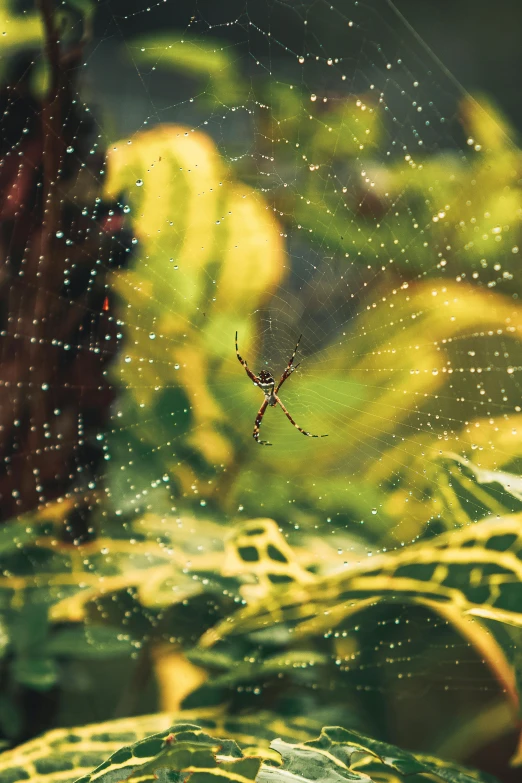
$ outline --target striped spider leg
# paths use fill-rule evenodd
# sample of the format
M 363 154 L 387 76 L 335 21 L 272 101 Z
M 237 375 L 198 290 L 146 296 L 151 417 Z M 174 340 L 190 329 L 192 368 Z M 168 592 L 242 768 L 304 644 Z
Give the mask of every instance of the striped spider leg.
M 270 442 L 261 440 L 259 438 L 261 422 L 268 406 L 273 407 L 279 405 L 293 426 L 306 436 L 315 438 L 320 437 L 325 437 L 328 435 L 315 435 L 308 432 L 298 426 L 278 396 L 278 391 L 286 380 L 299 365 L 294 365 L 293 363 L 302 335 L 299 338 L 294 350 L 282 375 L 276 388 L 274 379 L 270 372 L 262 370 L 257 377 L 249 368 L 246 361 L 240 356 L 238 348 L 238 335 L 236 331 L 235 341 L 237 358 L 244 368 L 252 382 L 262 390 L 265 398 L 256 416 L 253 433 L 253 437 L 259 445 L 272 445 Z
M 292 355 L 289 360 L 288 364 L 283 373 L 277 386 L 275 390 L 276 395 L 285 381 L 291 374 L 299 365 L 300 363 L 294 366 L 293 363 L 298 347 L 302 337 L 302 333 L 299 337 Z

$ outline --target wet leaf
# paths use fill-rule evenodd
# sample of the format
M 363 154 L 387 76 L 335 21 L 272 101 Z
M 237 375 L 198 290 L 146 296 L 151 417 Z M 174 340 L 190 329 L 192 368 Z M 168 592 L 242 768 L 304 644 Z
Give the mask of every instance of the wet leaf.
M 363 563 L 354 563 L 341 571 L 297 588 L 277 589 L 262 601 L 252 604 L 207 633 L 201 641 L 205 647 L 230 634 L 244 633 L 283 622 L 295 626 L 294 637 L 330 632 L 345 618 L 368 603 L 382 600 L 425 604 L 434 609 L 448 607 L 460 614 L 522 627 L 522 579 L 521 514 L 499 519 L 486 520 L 470 527 L 441 535 L 426 543 L 415 544 L 404 549 L 375 556 Z

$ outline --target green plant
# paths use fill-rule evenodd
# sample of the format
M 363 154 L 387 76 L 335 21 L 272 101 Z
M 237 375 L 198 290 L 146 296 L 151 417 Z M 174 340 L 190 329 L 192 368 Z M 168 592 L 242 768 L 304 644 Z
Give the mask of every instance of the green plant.
M 154 67 L 174 68 L 198 84 L 211 115 L 246 106 L 257 128 L 244 155 L 236 138 L 218 145 L 202 126 L 163 122 L 107 144 L 107 156 L 77 149 L 76 167 L 66 169 L 84 124 L 69 130 L 78 107 L 77 67 L 94 29 L 94 6 L 71 0 L 63 8 L 42 0 L 43 27 L 36 16 L 6 10 L 17 54 L 44 45 L 45 62 L 26 70 L 23 120 L 34 115 L 33 140 L 43 138 L 28 181 L 46 196 L 33 211 L 27 198 L 14 199 L 7 188 L 2 219 L 17 242 L 1 244 L 11 276 L 2 289 L 8 326 L 3 335 L 27 348 L 14 351 L 18 375 L 3 358 L 6 390 L 16 381 L 25 438 L 17 438 L 20 421 L 8 408 L 1 477 L 9 488 L 0 537 L 0 728 L 13 745 L 60 721 L 80 728 L 45 733 L 0 755 L 0 775 L 11 781 L 494 781 L 488 774 L 461 767 L 479 744 L 519 730 L 522 628 L 521 443 L 518 371 L 522 365 L 522 310 L 516 273 L 520 215 L 519 149 L 507 141 L 508 124 L 467 98 L 460 102 L 462 128 L 471 139 L 458 157 L 448 151 L 387 157 L 386 108 L 369 94 L 309 93 L 289 80 L 246 81 L 228 49 L 217 39 L 177 38 L 175 34 L 135 41 L 134 61 Z M 325 441 L 304 440 L 286 421 L 267 418 L 278 449 L 260 449 L 251 440 L 252 424 L 260 399 L 239 371 L 233 340 L 236 329 L 251 366 L 292 350 L 301 323 L 315 323 L 299 345 L 304 352 L 296 383 L 284 390 L 313 432 L 329 432 Z M 327 293 L 334 329 L 317 320 L 324 303 L 304 276 L 303 259 L 332 253 L 319 269 L 335 276 Z M 25 131 L 15 126 L 3 169 L 15 197 L 26 169 Z M 78 403 L 62 428 L 50 426 L 53 394 Z M 464 700 L 445 690 L 465 667 L 464 677 L 479 683 Z M 6 87 L 6 113 L 21 105 L 20 85 Z M 20 275 L 27 252 L 35 263 L 33 276 Z M 5 248 L 19 247 L 18 269 Z M 84 725 L 116 713 L 121 720 Z

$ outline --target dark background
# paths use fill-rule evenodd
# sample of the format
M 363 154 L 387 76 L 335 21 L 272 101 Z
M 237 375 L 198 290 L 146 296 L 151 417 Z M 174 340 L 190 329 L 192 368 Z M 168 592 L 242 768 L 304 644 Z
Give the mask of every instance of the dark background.
M 427 44 L 464 87 L 472 93 L 485 92 L 492 98 L 519 130 L 522 128 L 522 2 L 518 0 L 476 0 L 472 2 L 459 0 L 396 0 L 396 5 Z
M 295 54 L 309 52 L 327 57 L 358 58 L 360 37 L 350 52 L 350 37 L 338 14 L 329 12 L 330 3 L 305 0 L 170 0 L 166 3 L 143 0 L 111 0 L 98 8 L 96 27 L 96 44 L 89 57 L 94 99 L 110 109 L 117 107 L 116 133 L 127 134 L 136 131 L 144 121 L 192 121 L 191 108 L 186 105 L 173 112 L 170 107 L 194 93 L 194 85 L 183 85 L 183 78 L 159 69 L 152 75 L 147 67 L 132 65 L 132 43 L 141 36 L 155 34 L 182 33 L 217 38 L 232 45 L 232 51 L 244 70 L 255 75 L 255 59 L 271 67 L 273 75 L 292 78 L 298 74 Z M 355 4 L 353 0 L 335 0 L 335 9 L 349 19 L 353 16 L 366 40 L 365 55 L 378 61 L 371 44 L 380 43 L 387 55 L 410 57 L 413 75 L 422 77 L 430 67 L 432 79 L 423 79 L 424 99 L 433 100 L 444 113 L 451 105 L 444 97 L 459 91 L 455 81 L 476 97 L 484 95 L 491 99 L 513 124 L 515 131 L 522 130 L 522 104 L 520 97 L 522 70 L 522 1 L 516 0 L 396 0 L 395 6 L 452 76 L 453 80 L 400 20 L 386 0 L 368 0 Z M 360 62 L 362 71 L 370 76 L 368 66 Z M 360 87 L 355 79 L 352 88 L 356 92 Z M 316 78 L 320 83 L 321 73 L 317 68 Z M 313 79 L 306 84 L 313 88 Z

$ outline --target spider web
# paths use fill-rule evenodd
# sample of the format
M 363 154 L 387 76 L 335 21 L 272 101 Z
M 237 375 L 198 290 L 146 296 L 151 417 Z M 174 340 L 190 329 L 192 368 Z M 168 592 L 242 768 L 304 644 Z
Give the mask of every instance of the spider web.
M 102 524 L 117 522 L 128 532 L 148 514 L 175 521 L 182 546 L 217 547 L 218 534 L 200 533 L 209 520 L 226 528 L 247 519 L 272 516 L 293 544 L 302 532 L 322 537 L 339 556 L 333 567 L 400 546 L 499 511 L 518 510 L 514 497 L 490 500 L 458 483 L 446 464 L 454 452 L 484 468 L 517 471 L 519 452 L 521 325 L 517 272 L 520 212 L 514 170 L 517 152 L 500 117 L 468 96 L 390 2 L 262 2 L 249 3 L 104 3 L 96 8 L 93 38 L 83 55 L 76 103 L 94 122 L 92 151 L 107 149 L 113 160 L 168 123 L 172 133 L 209 143 L 223 175 L 247 201 L 254 217 L 223 200 L 218 220 L 200 191 L 190 192 L 197 168 L 184 170 L 176 201 L 156 207 L 167 218 L 154 237 L 137 226 L 147 207 L 148 177 L 162 170 L 167 194 L 178 162 L 166 145 L 151 148 L 140 172 L 115 198 L 133 240 L 118 235 L 111 257 L 97 259 L 105 282 L 100 303 L 108 331 L 96 331 L 94 310 L 88 352 L 99 356 L 111 338 L 123 346 L 103 375 L 115 395 L 107 421 L 91 424 L 87 438 L 102 449 L 85 481 L 84 419 L 80 414 L 73 440 L 73 470 L 65 498 L 98 492 L 95 514 Z M 465 695 L 468 714 L 497 688 L 470 648 L 440 622 L 421 614 L 375 612 L 363 623 L 349 621 L 349 636 L 365 633 L 353 659 L 347 693 L 396 694 L 396 682 L 412 681 L 411 700 L 428 693 L 435 703 L 455 706 L 454 690 Z M 297 368 L 282 388 L 281 398 L 300 427 L 329 438 L 304 440 L 277 408 L 266 411 L 260 434 L 274 445 L 260 449 L 250 437 L 261 397 L 238 364 L 233 344 L 237 328 L 240 352 L 255 373 L 266 368 L 279 378 L 301 333 Z M 434 476 L 446 476 L 446 502 L 432 503 Z M 192 258 L 202 249 L 205 259 L 195 293 Z M 38 472 L 34 481 L 40 505 L 55 499 L 57 492 L 42 490 Z M 180 253 L 176 232 L 183 232 L 195 255 Z M 22 454 L 27 473 L 34 472 L 36 448 Z M 220 264 L 228 252 L 237 271 L 225 277 Z M 116 271 L 110 259 L 129 250 L 126 267 Z M 434 649 L 428 654 L 418 638 L 434 633 Z M 80 385 L 87 396 L 99 387 L 84 376 Z M 187 224 L 186 203 L 201 201 Z M 23 507 L 24 487 L 13 487 L 14 496 Z M 95 266 L 84 291 L 96 290 Z M 85 209 L 98 219 L 100 213 L 86 197 Z M 414 726 L 403 729 L 422 736 L 422 720 Z M 92 176 L 101 190 L 105 177 L 99 170 Z M 153 542 L 158 530 L 141 527 Z M 234 247 L 225 247 L 227 230 Z M 67 311 L 69 296 L 59 295 Z

